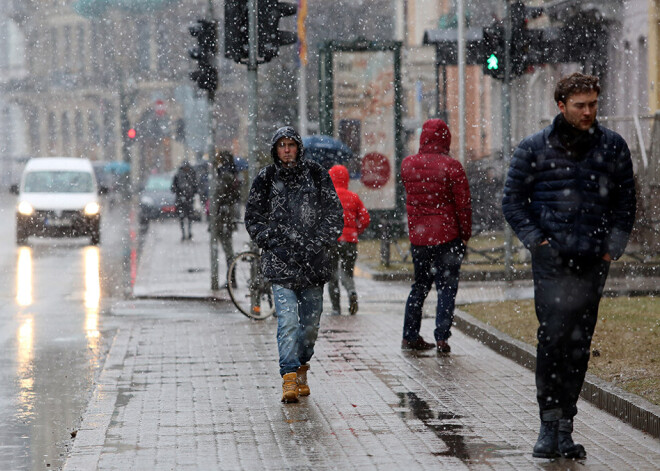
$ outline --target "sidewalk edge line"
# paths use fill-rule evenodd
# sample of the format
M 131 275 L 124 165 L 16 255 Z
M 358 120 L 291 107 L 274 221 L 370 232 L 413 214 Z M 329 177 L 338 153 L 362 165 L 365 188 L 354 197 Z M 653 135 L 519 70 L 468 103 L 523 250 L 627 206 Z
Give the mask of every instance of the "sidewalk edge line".
M 134 325 L 132 324 L 127 328 L 120 328 L 113 340 L 97 384 L 85 411 L 77 434 L 62 470 L 67 471 L 89 471 L 97 468 L 104 445 L 107 432 L 113 415 L 118 394 L 118 383 L 123 370 L 123 365 L 129 342 L 132 335 Z

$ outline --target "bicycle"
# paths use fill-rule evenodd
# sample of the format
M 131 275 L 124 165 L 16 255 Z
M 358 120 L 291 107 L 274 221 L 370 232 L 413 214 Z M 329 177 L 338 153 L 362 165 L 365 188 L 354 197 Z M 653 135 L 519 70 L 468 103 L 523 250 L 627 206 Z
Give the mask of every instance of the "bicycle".
M 259 252 L 249 250 L 237 254 L 230 264 L 227 271 L 228 289 L 231 299 L 240 312 L 252 319 L 262 320 L 267 318 L 275 313 L 275 307 L 271 284 L 263 278 L 261 270 L 261 256 Z

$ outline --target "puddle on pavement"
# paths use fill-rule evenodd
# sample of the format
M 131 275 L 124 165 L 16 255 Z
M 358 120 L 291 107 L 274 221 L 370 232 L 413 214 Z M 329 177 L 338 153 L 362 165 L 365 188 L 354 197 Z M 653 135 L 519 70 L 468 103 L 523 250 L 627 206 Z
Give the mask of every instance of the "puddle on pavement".
M 514 450 L 510 447 L 486 442 L 479 442 L 466 436 L 468 432 L 460 422 L 461 416 L 445 411 L 435 412 L 428 403 L 413 392 L 397 393 L 399 401 L 395 409 L 403 419 L 418 419 L 441 440 L 448 446 L 446 451 L 433 453 L 437 456 L 455 457 L 467 464 L 486 463 L 492 458 L 500 458 L 505 455 L 511 455 Z

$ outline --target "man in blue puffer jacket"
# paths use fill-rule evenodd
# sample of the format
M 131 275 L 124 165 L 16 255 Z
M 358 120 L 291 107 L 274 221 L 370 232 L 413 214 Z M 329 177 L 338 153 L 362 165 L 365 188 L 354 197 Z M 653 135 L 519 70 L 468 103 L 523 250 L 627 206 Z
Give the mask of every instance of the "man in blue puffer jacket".
M 533 452 L 534 457 L 552 458 L 560 456 L 571 458 L 585 458 L 584 447 L 572 441 L 573 419 L 577 412 L 576 405 L 587 369 L 592 336 L 596 324 L 599 304 L 611 261 L 622 256 L 634 223 L 636 203 L 632 162 L 627 144 L 620 135 L 601 126 L 596 120 L 600 88 L 597 77 L 575 73 L 558 81 L 554 97 L 560 112 L 550 126 L 524 139 L 514 151 L 504 189 L 503 214 L 518 237 L 532 254 L 536 314 L 539 321 L 536 372 L 537 398 L 540 410 L 541 430 Z

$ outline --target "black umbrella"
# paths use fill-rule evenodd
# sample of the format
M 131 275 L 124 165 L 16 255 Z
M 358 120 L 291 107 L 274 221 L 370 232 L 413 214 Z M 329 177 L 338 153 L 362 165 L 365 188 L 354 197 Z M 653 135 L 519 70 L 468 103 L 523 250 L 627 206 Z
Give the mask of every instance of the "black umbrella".
M 333 165 L 340 164 L 350 168 L 355 166 L 350 164 L 355 161 L 355 155 L 347 145 L 340 141 L 329 136 L 321 135 L 308 136 L 303 138 L 304 153 L 304 157 L 320 164 L 326 169 L 330 169 Z

